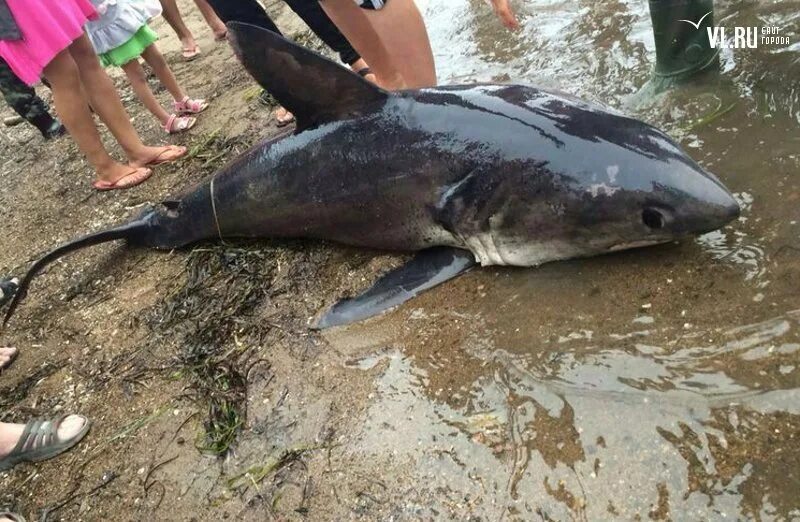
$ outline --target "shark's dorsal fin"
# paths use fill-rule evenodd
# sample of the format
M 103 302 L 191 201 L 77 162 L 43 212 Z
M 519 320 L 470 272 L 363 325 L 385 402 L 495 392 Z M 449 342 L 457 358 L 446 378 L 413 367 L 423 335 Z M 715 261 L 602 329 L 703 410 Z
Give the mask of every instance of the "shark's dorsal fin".
M 228 22 L 229 35 L 234 51 L 251 76 L 281 104 L 296 116 L 298 132 L 328 122 L 356 117 L 389 98 L 389 93 L 332 61 L 277 34 L 257 26 L 238 22 Z

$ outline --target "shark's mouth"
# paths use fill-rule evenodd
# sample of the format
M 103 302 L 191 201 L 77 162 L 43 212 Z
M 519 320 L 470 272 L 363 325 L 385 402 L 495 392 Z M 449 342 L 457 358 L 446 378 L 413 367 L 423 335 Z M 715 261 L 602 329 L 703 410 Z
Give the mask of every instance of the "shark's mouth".
M 670 241 L 670 239 L 650 239 L 648 240 L 642 240 L 616 244 L 609 247 L 608 251 L 613 252 L 630 249 L 656 245 L 666 243 Z

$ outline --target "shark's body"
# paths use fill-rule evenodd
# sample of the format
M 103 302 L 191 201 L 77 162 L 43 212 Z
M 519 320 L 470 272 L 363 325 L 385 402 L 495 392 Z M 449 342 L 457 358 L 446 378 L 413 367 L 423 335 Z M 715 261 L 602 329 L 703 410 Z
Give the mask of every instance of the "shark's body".
M 255 27 L 237 24 L 231 27 L 235 48 L 249 72 L 298 117 L 298 131 L 292 136 L 259 144 L 195 189 L 148 212 L 132 223 L 89 237 L 54 252 L 32 269 L 31 274 L 51 259 L 83 245 L 123 238 L 136 245 L 170 249 L 217 237 L 277 237 L 316 238 L 377 249 L 417 251 L 444 246 L 454 251 L 439 250 L 384 280 L 373 292 L 368 310 L 322 322 L 326 325 L 347 322 L 383 309 L 468 268 L 471 264 L 532 266 L 547 262 L 662 242 L 719 228 L 738 215 L 739 207 L 726 188 L 691 159 L 667 135 L 652 126 L 567 96 L 520 85 L 457 86 L 388 93 L 309 51 Z

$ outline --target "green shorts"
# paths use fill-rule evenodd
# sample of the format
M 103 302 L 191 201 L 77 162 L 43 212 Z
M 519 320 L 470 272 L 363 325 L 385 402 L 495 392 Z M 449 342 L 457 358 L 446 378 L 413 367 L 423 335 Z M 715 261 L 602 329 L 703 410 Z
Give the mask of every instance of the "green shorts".
M 100 61 L 103 66 L 107 67 L 111 65 L 122 66 L 131 61 L 138 58 L 143 52 L 148 47 L 158 40 L 158 36 L 149 26 L 145 24 L 126 42 L 117 47 L 99 55 Z

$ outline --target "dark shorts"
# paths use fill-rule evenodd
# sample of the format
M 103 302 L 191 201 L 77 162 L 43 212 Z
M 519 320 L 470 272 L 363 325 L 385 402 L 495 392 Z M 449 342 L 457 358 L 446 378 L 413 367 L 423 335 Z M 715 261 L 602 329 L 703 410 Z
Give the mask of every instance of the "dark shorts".
M 388 0 L 355 0 L 356 4 L 360 7 L 366 9 L 375 10 L 379 10 L 383 8 Z

